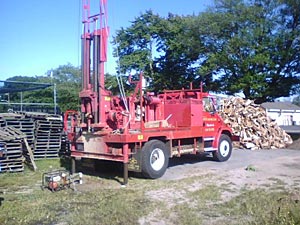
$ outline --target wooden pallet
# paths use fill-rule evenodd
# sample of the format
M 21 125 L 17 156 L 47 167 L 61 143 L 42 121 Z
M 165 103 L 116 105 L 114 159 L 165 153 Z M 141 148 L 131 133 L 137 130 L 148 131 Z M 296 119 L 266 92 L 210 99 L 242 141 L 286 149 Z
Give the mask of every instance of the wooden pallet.
M 24 158 L 31 161 L 35 168 L 34 160 L 48 158 L 58 158 L 61 151 L 62 134 L 63 128 L 62 117 L 59 115 L 53 115 L 44 113 L 22 112 L 15 113 L 0 113 L 0 151 L 2 142 L 5 154 L 2 154 L 2 158 L 0 160 L 2 171 L 22 171 L 22 165 Z M 13 145 L 14 144 L 18 146 L 14 150 Z M 9 161 L 14 160 L 16 161 Z
M 4 148 L 4 153 L 0 159 L 0 172 L 19 172 L 24 170 L 23 162 L 24 160 L 22 147 L 22 143 L 21 139 L 17 139 L 13 140 L 5 141 L 1 140 L 0 145 L 1 148 Z
M 35 126 L 34 135 L 34 140 L 32 145 L 33 151 L 34 159 L 48 158 L 59 157 L 59 153 L 61 149 L 62 135 L 63 126 L 62 119 L 61 115 L 55 115 L 43 113 L 35 113 L 29 112 L 31 113 L 23 113 L 27 118 L 31 118 L 34 122 Z
M 34 133 L 34 128 L 35 130 L 34 124 L 32 120 L 24 117 L 24 115 L 20 115 L 13 113 L 3 113 L 5 114 L 0 114 L 0 118 L 5 122 L 5 126 L 0 128 L 0 143 L 2 143 L 2 148 L 0 144 L 1 149 L 4 149 L 4 154 L 1 155 L 0 162 L 1 172 L 16 172 L 23 171 L 24 154 L 23 150 L 27 150 L 31 164 L 32 164 L 35 171 L 36 166 L 33 160 L 33 154 L 28 153 L 32 153 L 30 147 L 29 142 L 33 143 Z

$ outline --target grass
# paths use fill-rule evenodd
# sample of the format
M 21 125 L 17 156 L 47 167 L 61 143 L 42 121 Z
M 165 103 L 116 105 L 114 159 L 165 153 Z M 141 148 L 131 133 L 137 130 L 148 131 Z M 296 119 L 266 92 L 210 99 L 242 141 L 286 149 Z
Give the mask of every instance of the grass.
M 154 204 L 144 197 L 143 190 L 136 190 L 119 188 L 109 189 L 107 185 L 101 189 L 91 189 L 91 191 L 75 192 L 70 189 L 68 189 L 53 193 L 48 190 L 44 190 L 40 189 L 42 176 L 47 171 L 61 168 L 60 160 L 43 160 L 37 162 L 38 171 L 34 172 L 27 169 L 22 173 L 8 174 L 0 174 L 0 196 L 2 200 L 0 214 L 0 224 L 55 224 L 59 223 L 74 224 L 95 224 L 95 220 L 99 224 L 137 224 L 139 218 L 148 213 L 153 209 Z M 95 180 L 95 177 L 88 177 L 86 179 Z
M 212 203 L 220 200 L 220 189 L 216 186 L 212 185 L 208 185 L 195 191 L 187 192 L 187 201 L 178 205 L 174 206 L 171 210 L 177 216 L 173 220 L 173 224 L 180 224 L 184 225 L 201 224 L 203 223 L 203 218 L 214 213 L 209 209 Z
M 21 173 L 14 173 L 0 174 L 0 224 L 27 224 L 31 225 L 40 224 L 138 224 L 141 218 L 146 218 L 145 224 L 157 221 L 163 221 L 167 224 L 181 224 L 185 225 L 196 224 L 286 224 L 300 224 L 300 199 L 291 197 L 300 189 L 295 189 L 289 192 L 281 188 L 283 184 L 279 179 L 270 179 L 275 182 L 265 189 L 248 190 L 246 186 L 237 196 L 225 201 L 222 198 L 222 194 L 230 189 L 231 184 L 215 184 L 213 176 L 195 176 L 174 181 L 142 179 L 131 177 L 126 188 L 122 188 L 118 182 L 121 178 L 116 175 L 105 177 L 84 175 L 84 186 L 77 191 L 70 189 L 54 192 L 40 189 L 43 173 L 62 167 L 62 161 L 53 159 L 37 161 L 38 171 L 34 172 L 27 168 Z M 159 194 L 157 198 L 152 198 L 148 193 Z
M 228 202 L 217 208 L 223 212 L 224 216 L 225 215 L 231 216 L 235 218 L 238 217 L 241 224 L 300 224 L 300 203 L 291 199 L 291 193 L 287 192 L 267 192 L 263 189 L 255 189 L 257 190 L 247 191 L 245 190 L 242 194 L 234 198 Z
M 107 190 L 102 190 L 101 192 L 95 191 L 83 193 L 75 193 L 71 190 L 54 193 L 47 191 L 37 191 L 33 194 L 11 195 L 5 196 L 1 211 L 0 224 L 54 224 L 58 223 L 77 224 L 95 224 L 95 220 L 99 224 L 137 224 L 138 219 L 151 207 L 151 202 L 144 198 L 142 194 L 131 191 L 122 189 L 113 191 Z
M 46 160 L 42 160 L 36 161 L 36 162 L 38 169 L 35 173 L 31 170 L 25 165 L 25 169 L 24 172 L 16 173 L 6 173 L 0 174 L 1 181 L 0 184 L 0 191 L 6 190 L 6 189 L 10 191 L 10 192 L 14 191 L 18 191 L 20 189 L 24 189 L 24 186 L 28 186 L 28 185 L 32 187 L 34 185 L 41 185 L 42 174 L 50 170 L 62 168 L 60 164 L 60 160 L 58 159 L 50 159 Z
M 191 208 L 189 204 L 190 203 L 184 203 L 176 206 L 172 209 L 176 216 L 174 216 L 173 223 L 173 224 L 192 225 L 202 224 L 202 218 L 201 218 L 199 213 L 195 208 Z
M 220 188 L 215 185 L 208 185 L 203 188 L 189 193 L 188 196 L 192 199 L 196 200 L 197 202 L 201 202 L 202 204 L 207 202 L 208 201 L 213 202 L 217 201 L 221 199 Z
M 250 190 L 244 189 L 241 194 L 227 202 L 222 202 L 220 195 L 221 191 L 220 187 L 208 185 L 204 188 L 198 190 L 194 192 L 188 193 L 190 201 L 176 206 L 171 209 L 177 216 L 176 221 L 180 224 L 209 224 L 213 222 L 213 224 L 261 224 L 284 225 L 295 225 L 300 224 L 300 199 L 294 199 L 290 196 L 293 196 L 294 192 L 281 191 L 281 188 L 274 192 L 268 192 L 264 189 L 260 189 Z

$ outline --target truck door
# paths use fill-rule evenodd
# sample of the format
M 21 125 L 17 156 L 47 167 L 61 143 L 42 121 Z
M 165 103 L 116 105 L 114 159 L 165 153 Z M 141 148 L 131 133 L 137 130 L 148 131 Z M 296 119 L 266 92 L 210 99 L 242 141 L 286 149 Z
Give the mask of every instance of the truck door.
M 216 107 L 215 105 L 212 97 L 204 97 L 203 100 L 203 124 L 205 136 L 215 136 L 219 129 L 221 120 L 218 114 L 217 113 Z

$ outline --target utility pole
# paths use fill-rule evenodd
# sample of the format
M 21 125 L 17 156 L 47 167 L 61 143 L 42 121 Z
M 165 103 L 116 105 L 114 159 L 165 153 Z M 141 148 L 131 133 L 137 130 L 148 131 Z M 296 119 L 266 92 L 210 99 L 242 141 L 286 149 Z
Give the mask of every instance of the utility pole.
M 56 89 L 56 83 L 53 82 L 53 72 L 52 70 L 50 75 L 53 87 L 53 93 L 54 107 L 54 114 L 57 114 L 57 104 Z
M 54 92 L 53 90 L 54 94 L 54 114 L 57 114 L 57 104 L 56 100 L 57 102 L 56 95 L 56 84 L 55 83 L 53 84 L 54 88 Z
M 23 109 L 23 92 L 20 92 L 21 100 L 21 107 L 20 105 L 21 108 L 20 110 L 22 113 Z

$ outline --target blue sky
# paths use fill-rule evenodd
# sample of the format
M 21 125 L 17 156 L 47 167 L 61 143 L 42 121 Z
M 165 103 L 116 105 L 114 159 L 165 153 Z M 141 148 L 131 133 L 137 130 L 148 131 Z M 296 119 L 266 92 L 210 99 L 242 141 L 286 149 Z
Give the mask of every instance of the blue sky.
M 0 10 L 0 22 L 1 26 L 0 37 L 0 80 L 4 80 L 10 77 L 19 75 L 26 76 L 44 75 L 48 70 L 57 68 L 60 65 L 70 63 L 76 66 L 80 65 L 80 45 L 81 23 L 81 0 L 9 0 L 7 1 L 1 1 Z M 204 11 L 208 6 L 212 5 L 213 0 L 126 0 L 108 0 L 108 22 L 110 29 L 110 38 L 115 35 L 115 31 L 121 27 L 129 27 L 131 21 L 145 11 L 150 9 L 162 16 L 167 16 L 168 12 L 181 15 L 187 15 Z M 112 58 L 112 46 L 109 44 L 108 61 L 106 68 L 107 72 L 114 73 L 116 64 L 115 63 L 116 59 Z M 97 4 L 99 0 L 91 0 Z

